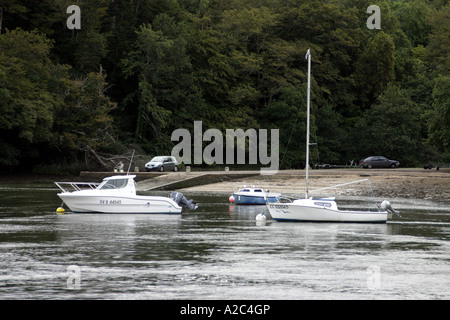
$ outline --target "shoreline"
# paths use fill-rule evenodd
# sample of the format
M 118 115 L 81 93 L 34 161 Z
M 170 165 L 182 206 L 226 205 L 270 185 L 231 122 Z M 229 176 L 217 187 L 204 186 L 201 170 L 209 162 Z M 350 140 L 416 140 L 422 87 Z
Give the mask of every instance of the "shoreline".
M 444 170 L 396 169 L 323 169 L 323 170 L 309 170 L 309 195 L 314 196 L 338 195 L 355 196 L 368 196 L 368 183 L 364 182 L 348 185 L 341 188 L 335 188 L 314 193 L 315 189 L 323 188 L 360 180 L 369 179 L 374 197 L 385 197 L 414 198 L 426 200 L 437 200 L 450 201 L 450 171 Z M 179 189 L 180 192 L 214 192 L 231 193 L 246 185 L 254 185 L 270 191 L 287 195 L 304 197 L 305 189 L 305 170 L 285 170 L 273 175 L 259 175 L 251 177 L 213 183 Z
M 323 188 L 354 181 L 369 179 L 373 191 L 372 195 L 376 197 L 384 197 L 413 198 L 427 200 L 433 200 L 450 201 L 450 169 L 446 168 L 439 170 L 428 170 L 416 168 L 386 169 L 343 168 L 345 169 L 322 169 L 310 170 L 309 191 L 311 196 L 339 195 L 354 196 L 368 196 L 368 182 L 359 183 L 314 193 L 315 189 Z M 169 179 L 171 175 L 180 174 L 192 180 L 198 180 L 198 184 L 190 186 L 175 186 L 166 190 L 175 190 L 187 193 L 195 193 L 210 192 L 230 194 L 245 185 L 254 185 L 275 192 L 290 196 L 303 197 L 305 192 L 305 170 L 281 170 L 273 175 L 261 175 L 258 171 L 246 172 L 253 174 L 242 175 L 236 174 L 234 177 L 233 171 L 223 172 L 196 171 L 191 173 L 182 172 L 174 173 L 167 173 L 163 179 Z M 56 181 L 90 181 L 84 176 L 67 176 L 18 173 L 20 174 L 0 174 L 0 183 L 52 183 Z M 149 182 L 161 175 L 149 175 L 145 181 Z M 98 175 L 115 175 L 111 172 L 93 174 Z M 205 177 L 195 178 L 203 173 Z M 97 176 L 95 181 L 99 181 Z

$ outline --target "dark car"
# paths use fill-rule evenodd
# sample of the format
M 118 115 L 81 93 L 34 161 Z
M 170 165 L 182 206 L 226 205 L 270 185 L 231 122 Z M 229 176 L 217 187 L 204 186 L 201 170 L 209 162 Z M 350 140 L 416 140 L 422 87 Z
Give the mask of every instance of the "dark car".
M 169 170 L 178 171 L 178 164 L 176 158 L 171 156 L 157 156 L 159 157 L 154 157 L 151 161 L 145 164 L 145 167 L 147 171 L 159 171 L 161 172 Z
M 390 160 L 385 157 L 381 156 L 372 156 L 360 161 L 360 167 L 367 168 L 395 168 L 399 166 L 400 164 L 398 161 L 394 160 Z

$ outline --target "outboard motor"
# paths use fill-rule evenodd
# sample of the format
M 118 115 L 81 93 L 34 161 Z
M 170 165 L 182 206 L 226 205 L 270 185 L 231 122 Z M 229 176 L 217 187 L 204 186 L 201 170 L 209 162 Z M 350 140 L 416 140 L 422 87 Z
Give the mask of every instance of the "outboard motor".
M 381 209 L 386 211 L 391 214 L 395 214 L 397 217 L 401 217 L 401 214 L 399 212 L 392 208 L 392 207 L 389 201 L 385 200 L 381 203 Z
M 172 192 L 170 196 L 170 198 L 176 202 L 179 205 L 185 206 L 188 210 L 194 210 L 198 208 L 198 205 L 191 199 L 192 200 L 187 200 L 182 193 L 176 192 Z

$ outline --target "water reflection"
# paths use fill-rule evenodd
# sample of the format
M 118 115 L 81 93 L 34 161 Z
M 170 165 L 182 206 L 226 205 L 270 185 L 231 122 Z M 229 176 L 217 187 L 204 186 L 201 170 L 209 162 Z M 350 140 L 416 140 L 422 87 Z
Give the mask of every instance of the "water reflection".
M 181 215 L 72 214 L 56 215 L 54 210 L 60 204 L 55 190 L 47 186 L 41 186 L 34 191 L 30 186 L 19 185 L 0 190 L 0 281 L 0 297 L 6 299 L 28 298 L 51 299 L 75 298 L 132 299 L 372 299 L 376 298 L 399 299 L 417 298 L 434 299 L 449 299 L 450 224 L 448 207 L 438 202 L 424 210 L 413 207 L 416 200 L 396 202 L 395 208 L 402 212 L 403 217 L 387 224 L 280 223 L 269 219 L 263 225 L 255 221 L 256 214 L 263 213 L 269 216 L 265 206 L 237 206 L 229 204 L 227 196 L 217 195 L 188 195 L 200 203 L 199 210 Z M 66 289 L 66 268 L 71 265 L 79 266 L 81 271 L 81 290 L 72 291 Z M 381 270 L 381 284 L 375 291 L 367 286 L 368 270 Z M 352 205 L 353 199 L 348 199 L 348 206 Z

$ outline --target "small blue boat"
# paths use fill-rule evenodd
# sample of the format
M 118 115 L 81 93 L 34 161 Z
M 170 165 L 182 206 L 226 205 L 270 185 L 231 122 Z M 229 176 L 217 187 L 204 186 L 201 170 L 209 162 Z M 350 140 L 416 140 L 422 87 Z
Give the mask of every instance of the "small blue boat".
M 233 193 L 229 200 L 237 205 L 264 205 L 270 202 L 275 202 L 280 200 L 281 194 L 277 193 L 272 193 L 268 190 L 264 190 L 261 188 L 257 188 L 253 186 L 245 187 L 238 190 L 240 191 Z

